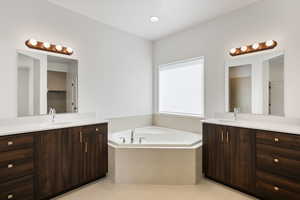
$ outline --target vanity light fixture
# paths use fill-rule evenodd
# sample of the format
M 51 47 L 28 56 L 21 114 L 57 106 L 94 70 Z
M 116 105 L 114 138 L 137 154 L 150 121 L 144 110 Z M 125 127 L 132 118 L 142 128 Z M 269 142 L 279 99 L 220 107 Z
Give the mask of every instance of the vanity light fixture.
M 73 49 L 69 47 L 67 49 L 68 54 L 69 53 L 73 53 Z
M 56 45 L 55 47 L 57 51 L 60 51 L 64 48 L 60 45 Z
M 50 49 L 50 43 L 46 42 L 45 43 L 44 41 L 43 46 L 48 49 L 49 47 Z
M 246 52 L 248 48 L 247 46 L 242 46 L 244 47 L 241 47 L 242 52 Z
M 230 51 L 231 55 L 232 54 L 236 53 L 237 49 L 236 48 L 232 48 Z
M 230 55 L 232 56 L 236 56 L 246 54 L 253 53 L 255 52 L 267 50 L 275 48 L 278 44 L 275 40 L 270 40 L 268 41 L 259 43 L 251 44 L 253 45 L 248 45 L 238 48 L 234 48 L 230 50 Z
M 49 42 L 44 42 L 38 41 L 34 39 L 30 39 L 25 42 L 25 43 L 27 47 L 34 49 L 56 53 L 68 55 L 72 55 L 74 51 L 73 50 L 72 48 L 63 46 L 61 45 L 50 44 Z
M 266 46 L 269 47 L 273 46 L 274 44 L 274 40 L 270 40 L 266 42 Z
M 37 41 L 34 39 L 30 39 L 28 42 L 30 45 L 35 46 L 37 45 Z
M 256 43 L 252 45 L 252 48 L 256 50 L 258 49 L 260 45 L 258 44 L 260 43 Z

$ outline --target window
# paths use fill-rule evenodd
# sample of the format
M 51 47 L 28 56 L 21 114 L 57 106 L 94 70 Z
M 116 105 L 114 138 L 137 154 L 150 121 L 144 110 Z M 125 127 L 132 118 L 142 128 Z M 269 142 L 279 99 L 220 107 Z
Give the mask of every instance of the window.
M 202 58 L 197 59 L 165 65 L 159 67 L 159 103 L 159 113 L 165 113 L 178 114 L 189 115 L 204 116 L 204 59 Z

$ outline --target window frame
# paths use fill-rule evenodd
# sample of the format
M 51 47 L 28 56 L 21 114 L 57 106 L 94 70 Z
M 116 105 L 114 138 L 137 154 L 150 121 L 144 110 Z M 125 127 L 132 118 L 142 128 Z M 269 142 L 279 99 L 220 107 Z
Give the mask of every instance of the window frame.
M 205 93 L 206 95 L 205 89 L 206 91 L 205 82 L 205 60 L 204 56 L 199 56 L 201 57 L 196 57 L 194 58 L 181 60 L 165 64 L 161 64 L 157 66 L 157 70 L 156 74 L 157 74 L 156 82 L 157 86 L 156 85 L 157 90 L 156 95 L 156 113 L 161 114 L 169 115 L 184 116 L 189 117 L 204 118 L 205 114 Z M 194 62 L 198 62 L 196 61 L 200 61 L 203 63 L 202 72 L 202 81 L 201 81 L 203 85 L 202 96 L 202 102 L 203 102 L 201 106 L 202 106 L 203 113 L 201 114 L 186 113 L 168 112 L 161 112 L 160 109 L 160 70 L 163 68 L 169 68 L 167 67 L 173 68 L 172 65 L 184 65 L 188 63 Z

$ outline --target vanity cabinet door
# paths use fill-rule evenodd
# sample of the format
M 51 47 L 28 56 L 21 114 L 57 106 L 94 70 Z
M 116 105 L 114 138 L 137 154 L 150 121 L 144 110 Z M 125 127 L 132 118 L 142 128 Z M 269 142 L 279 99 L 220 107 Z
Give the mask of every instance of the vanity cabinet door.
M 226 164 L 224 144 L 224 136 L 225 128 L 222 126 L 215 125 L 209 124 L 204 124 L 203 139 L 203 152 L 204 160 L 203 164 L 204 174 L 208 177 L 218 181 L 225 182 L 226 180 Z
M 204 173 L 207 177 L 247 192 L 252 193 L 255 187 L 255 134 L 252 130 L 240 128 L 208 124 L 205 123 L 203 127 L 203 165 Z
M 83 138 L 83 134 L 80 127 L 76 127 L 74 128 L 70 128 L 68 137 L 69 139 L 69 143 L 67 143 L 69 155 L 70 169 L 70 179 L 71 187 L 77 186 L 82 184 L 83 180 L 82 181 L 83 173 L 83 149 L 84 143 Z
M 105 176 L 107 171 L 107 158 L 108 160 L 107 153 L 107 126 L 105 125 L 96 125 L 94 126 L 90 126 L 84 127 L 83 126 L 82 131 L 84 135 L 84 144 L 83 167 L 83 178 L 84 182 L 89 182 Z
M 227 183 L 231 185 L 244 191 L 250 192 L 254 192 L 255 186 L 255 134 L 254 130 L 247 129 L 243 128 L 232 127 L 228 127 L 225 136 L 226 140 L 226 144 L 227 160 L 229 161 L 227 167 L 229 178 Z
M 36 161 L 37 173 L 36 177 L 37 189 L 37 199 L 43 199 L 48 198 L 54 196 L 71 188 L 81 183 L 81 172 L 82 170 L 80 164 L 82 152 L 80 142 L 80 132 L 75 129 L 61 129 L 59 130 L 54 130 L 38 133 L 36 136 Z

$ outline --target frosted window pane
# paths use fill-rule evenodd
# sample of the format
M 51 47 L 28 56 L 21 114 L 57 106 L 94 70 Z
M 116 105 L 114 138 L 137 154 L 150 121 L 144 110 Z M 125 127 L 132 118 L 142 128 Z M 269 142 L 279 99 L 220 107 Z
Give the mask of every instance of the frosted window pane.
M 203 60 L 195 61 L 181 64 L 173 65 L 169 65 L 165 67 L 161 67 L 159 71 L 159 112 L 171 113 L 199 115 L 203 116 L 204 112 L 204 99 L 203 95 L 204 91 Z

